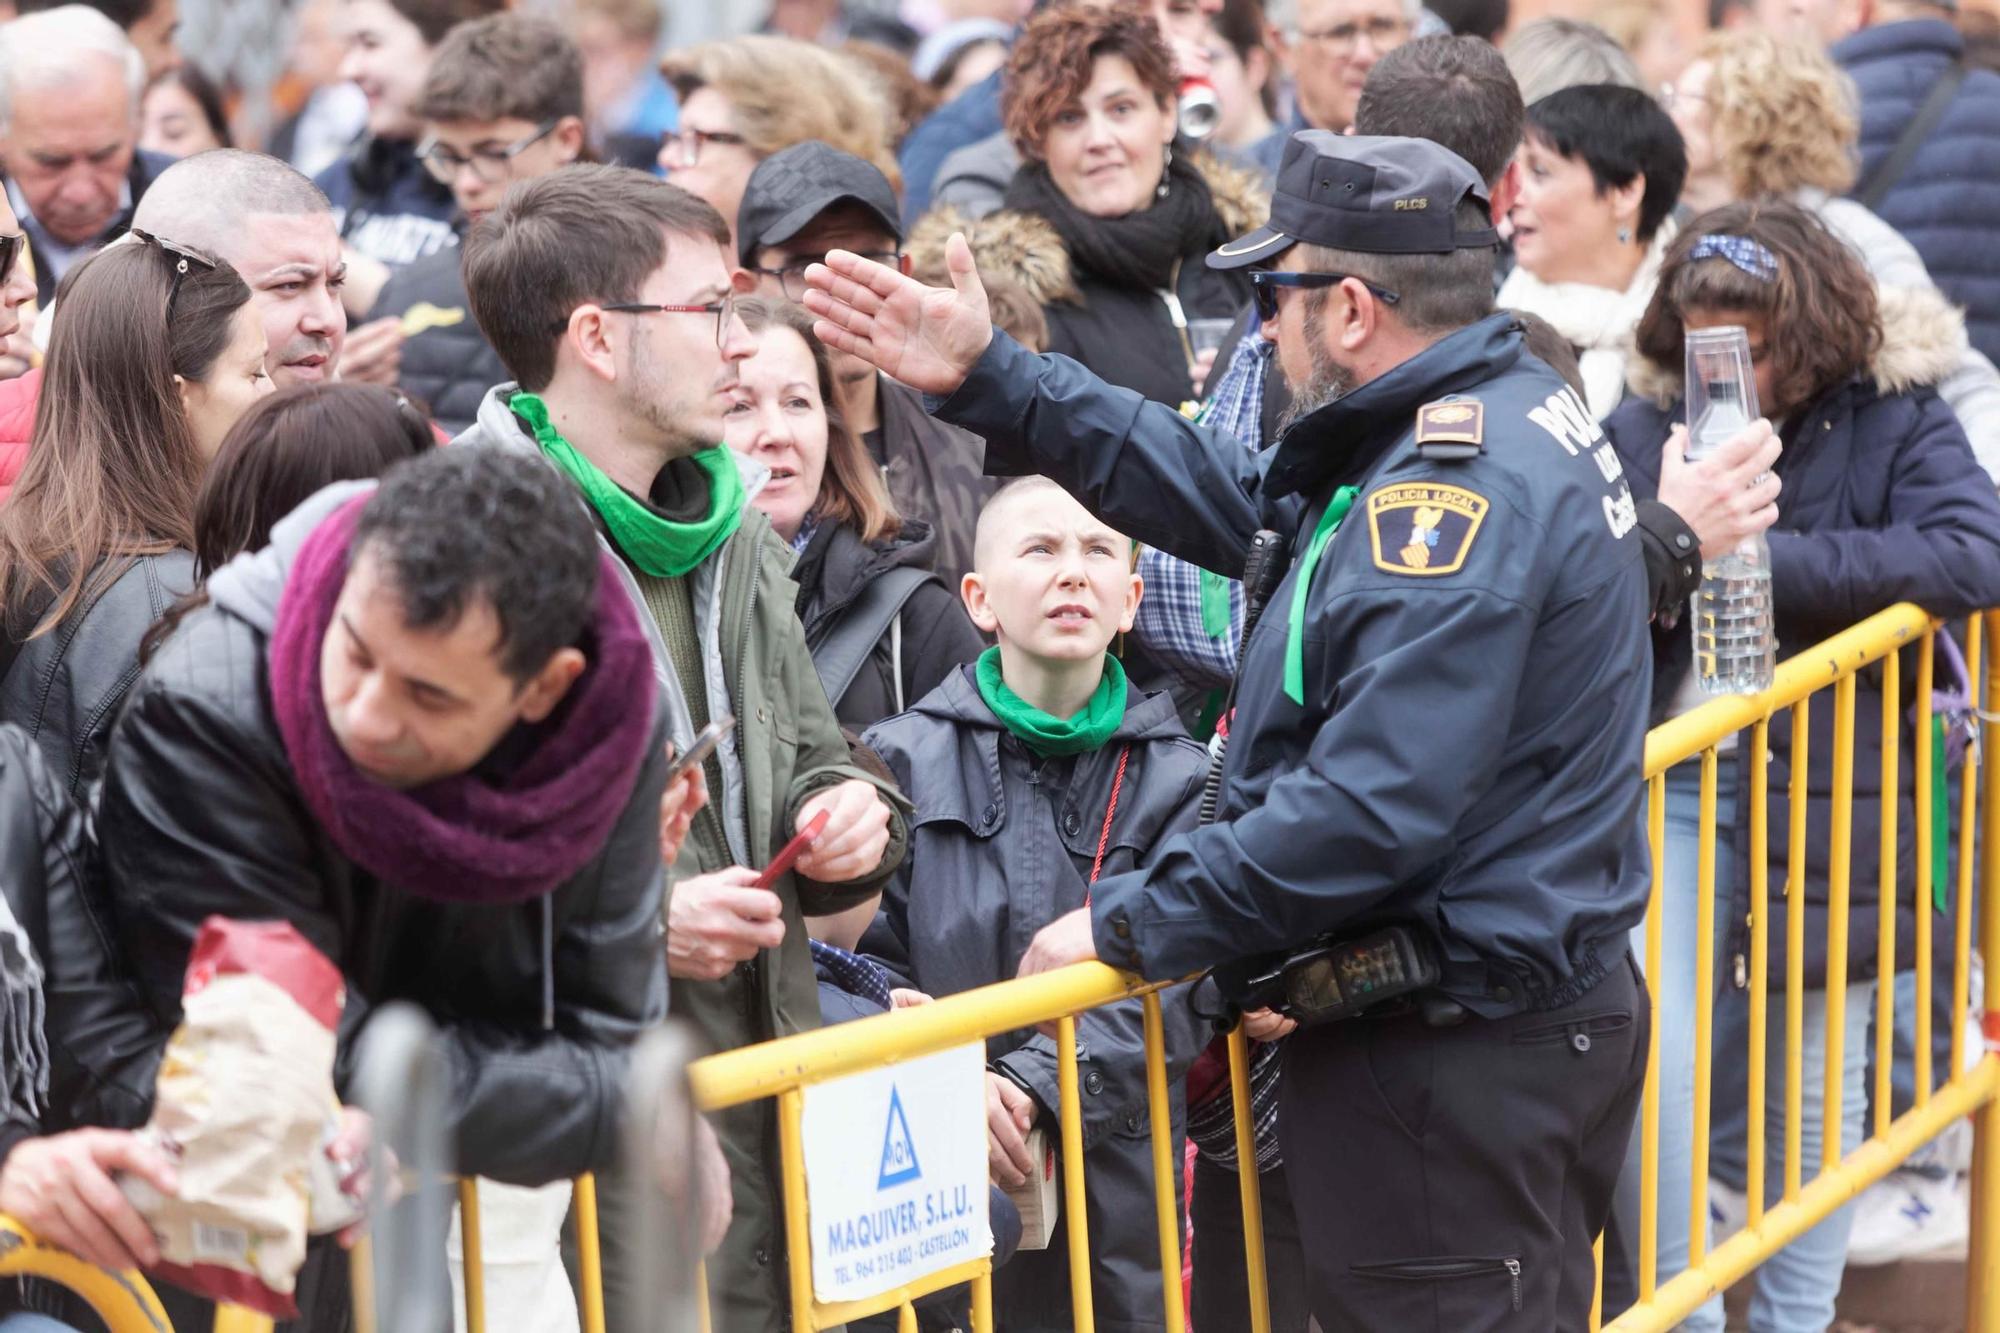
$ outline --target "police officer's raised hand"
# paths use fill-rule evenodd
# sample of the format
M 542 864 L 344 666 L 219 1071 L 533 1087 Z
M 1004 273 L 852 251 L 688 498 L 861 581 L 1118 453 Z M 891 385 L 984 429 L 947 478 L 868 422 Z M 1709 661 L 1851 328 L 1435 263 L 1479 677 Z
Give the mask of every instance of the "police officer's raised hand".
M 1095 961 L 1098 956 L 1092 933 L 1089 908 L 1077 909 L 1058 918 L 1035 935 L 1022 959 L 1017 976 L 1027 977 L 1083 961 Z
M 1036 1106 L 1032 1097 L 1006 1077 L 989 1071 L 987 1075 L 987 1104 L 989 1139 L 989 1169 L 993 1180 L 1004 1188 L 1014 1188 L 1026 1182 L 1036 1169 L 1024 1137 L 1034 1124 Z
M 886 266 L 838 249 L 807 269 L 804 304 L 818 317 L 815 335 L 831 347 L 854 354 L 901 382 L 925 393 L 944 395 L 957 389 L 993 338 L 988 301 L 965 236 L 955 233 L 946 244 L 946 263 L 953 285 L 951 289 L 928 287 Z
M 785 932 L 781 901 L 774 891 L 755 887 L 756 871 L 738 866 L 674 883 L 670 888 L 667 940 L 668 969 L 672 977 L 693 980 L 716 980 L 728 974 L 736 964 L 754 957 L 761 950 L 781 945 Z
M 1741 541 L 1770 527 L 1776 521 L 1780 481 L 1772 470 L 1781 452 L 1781 442 L 1766 420 L 1753 421 L 1699 462 L 1686 460 L 1687 434 L 1683 426 L 1675 426 L 1663 449 L 1658 499 L 1680 517 L 1699 539 L 1703 556 L 1713 558 L 1734 549 Z

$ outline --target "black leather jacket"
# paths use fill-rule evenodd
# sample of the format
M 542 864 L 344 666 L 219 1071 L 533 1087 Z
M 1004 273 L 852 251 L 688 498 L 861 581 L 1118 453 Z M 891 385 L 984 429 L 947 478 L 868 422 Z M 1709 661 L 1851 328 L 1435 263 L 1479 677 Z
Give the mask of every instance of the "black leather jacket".
M 18 727 L 0 726 L 0 888 L 44 970 L 45 1027 L 50 1061 L 49 1099 L 39 1123 L 12 1121 L 0 1126 L 0 1160 L 23 1138 L 85 1125 L 132 1127 L 144 1122 L 151 1102 L 153 1078 L 164 1033 L 140 999 L 110 943 L 96 879 L 95 851 L 84 809 L 68 797 L 41 754 Z
M 38 745 L 65 792 L 86 800 L 102 774 L 110 731 L 124 697 L 139 673 L 139 648 L 146 631 L 194 584 L 193 555 L 179 550 L 138 558 L 110 587 L 47 634 L 20 644 L 11 665 L 4 665 L 9 644 L 0 646 L 0 722 L 17 724 Z M 4 632 L 24 634 L 43 613 L 32 607 L 9 607 Z
M 515 905 L 463 905 L 419 897 L 375 878 L 348 859 L 308 812 L 276 725 L 267 684 L 268 636 L 292 556 L 318 519 L 357 490 L 333 487 L 278 525 L 270 548 L 227 565 L 208 581 L 212 602 L 189 616 L 139 679 L 116 727 L 99 808 L 108 890 L 118 936 L 154 1009 L 166 1022 L 178 1022 L 185 960 L 206 916 L 287 920 L 340 967 L 349 987 L 335 1081 L 346 1090 L 356 1038 L 373 1005 L 400 999 L 421 1006 L 442 1029 L 451 1070 L 447 1123 L 458 1170 L 521 1185 L 541 1185 L 612 1164 L 619 1148 L 619 1113 L 630 1044 L 664 1015 L 666 1000 L 658 820 L 666 773 L 664 707 L 655 707 L 649 757 L 613 831 L 595 860 L 549 895 Z

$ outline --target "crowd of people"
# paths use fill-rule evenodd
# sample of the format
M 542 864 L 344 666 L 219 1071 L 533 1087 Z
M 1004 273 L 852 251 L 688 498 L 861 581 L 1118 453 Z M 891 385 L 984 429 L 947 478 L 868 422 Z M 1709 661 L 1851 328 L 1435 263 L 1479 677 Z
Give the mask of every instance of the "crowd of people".
M 1605 1311 L 1637 1300 L 1642 1233 L 1666 1282 L 1715 1231 L 1682 1183 L 1706 1159 L 1716 1219 L 1743 1208 L 1752 789 L 1733 743 L 1717 765 L 1714 939 L 1697 942 L 1700 763 L 1667 774 L 1661 974 L 1640 975 L 1652 875 L 1639 766 L 1645 729 L 1699 706 L 1687 614 L 1704 562 L 1765 533 L 1781 655 L 1903 600 L 1950 618 L 2000 604 L 2000 258 L 1982 234 L 2000 206 L 2000 81 L 1950 0 L 1717 0 L 1704 36 L 1639 0 L 1585 18 L 1509 16 L 1505 0 L 913 0 L 894 14 L 782 0 L 755 34 L 659 53 L 657 9 L 641 0 L 307 0 L 280 132 L 251 149 L 236 99 L 174 45 L 174 0 L 19 6 L 0 42 L 0 1211 L 104 1268 L 154 1266 L 161 1252 L 118 1177 L 175 1192 L 173 1160 L 144 1130 L 196 933 L 209 917 L 290 922 L 346 980 L 336 1087 L 381 1005 L 415 1003 L 443 1034 L 454 1169 L 489 1180 L 491 1276 L 535 1333 L 576 1326 L 560 1236 L 572 1177 L 597 1172 L 611 1327 L 643 1327 L 642 1193 L 660 1183 L 623 1156 L 630 1048 L 669 1015 L 724 1051 L 1097 956 L 1175 986 L 1162 1000 L 1194 1328 L 1247 1327 L 1239 1171 L 1259 1176 L 1274 1329 L 1583 1329 L 1602 1235 Z M 1771 848 L 1770 895 L 1805 914 L 1805 1086 L 1842 1085 L 1842 1122 L 1803 1121 L 1804 1180 L 1868 1123 L 1874 988 L 1896 986 L 1895 1112 L 1915 1096 L 1915 776 L 1862 727 L 1852 776 L 1838 771 L 1829 709 L 1804 740 L 1805 861 Z M 1077 1032 L 1093 1304 L 1100 1327 L 1164 1329 L 1141 1010 L 1131 1001 L 1082 1015 Z M 1965 1163 L 1951 1134 L 1761 1265 L 1748 1318 L 1759 1333 L 1826 1329 L 1847 1267 L 1947 1245 L 1966 1223 Z M 790 1326 L 776 1108 L 759 1101 L 702 1124 L 703 1244 L 717 1329 L 750 1333 Z M 1059 1104 L 1056 1042 L 1025 1030 L 989 1039 L 986 1094 L 997 1319 L 1009 1331 L 1071 1327 L 1065 1226 L 1029 1249 L 1010 1200 Z M 1386 931 L 1433 966 L 1413 995 L 1325 1024 L 1243 978 Z M 1686 454 L 1686 336 L 1744 329 L 1763 415 L 1703 459 Z M 1853 863 L 1898 866 L 1899 948 L 1878 973 L 1874 877 L 1855 879 L 1846 958 L 1828 952 L 1834 801 L 1851 783 Z M 298 1331 L 352 1326 L 346 1250 L 327 1237 L 298 1274 Z M 94 1328 L 63 1290 L 26 1280 L 0 1286 L 2 1333 Z M 1696 955 L 1714 958 L 1713 1146 L 1696 1143 Z M 1657 1216 L 1643 1220 L 1636 1114 L 1651 1027 L 1661 1061 Z M 1216 998 L 1250 1035 L 1254 1162 L 1240 1162 Z M 1786 712 L 1771 721 L 1766 828 L 1789 827 L 1794 745 Z M 1764 1183 L 1784 1180 L 1783 1099 L 1770 1099 Z M 175 1328 L 206 1328 L 211 1306 L 162 1283 Z M 1957 1024 L 1948 983 L 1932 988 L 1938 1069 Z M 963 1326 L 961 1290 L 920 1303 L 923 1328 Z M 1242 578 L 1267 545 L 1290 556 L 1274 589 Z M 1882 677 L 1861 675 L 1857 716 L 1884 715 Z M 810 828 L 798 861 L 766 883 L 762 868 Z M 1685 1326 L 1721 1329 L 1719 1297 Z

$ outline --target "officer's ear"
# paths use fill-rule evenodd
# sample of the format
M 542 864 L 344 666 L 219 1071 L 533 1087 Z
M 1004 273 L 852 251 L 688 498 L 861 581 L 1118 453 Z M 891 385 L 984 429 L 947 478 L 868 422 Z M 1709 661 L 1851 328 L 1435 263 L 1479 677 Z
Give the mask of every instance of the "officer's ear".
M 1342 281 L 1337 290 L 1342 299 L 1338 302 L 1329 301 L 1326 323 L 1328 336 L 1334 340 L 1340 349 L 1350 353 L 1357 353 L 1373 338 L 1386 314 L 1386 308 L 1363 281 L 1350 277 Z

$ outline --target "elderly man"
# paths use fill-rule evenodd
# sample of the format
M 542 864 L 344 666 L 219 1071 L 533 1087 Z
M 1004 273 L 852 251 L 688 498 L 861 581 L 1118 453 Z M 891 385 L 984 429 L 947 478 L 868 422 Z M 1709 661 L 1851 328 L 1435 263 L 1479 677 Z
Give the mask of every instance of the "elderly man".
M 1295 109 L 1286 134 L 1270 136 L 1256 147 L 1260 165 L 1274 174 L 1291 131 L 1314 128 L 1343 133 L 1354 124 L 1364 84 L 1379 59 L 1415 36 L 1436 34 L 1445 30 L 1416 0 L 1296 0 L 1296 22 L 1288 28 L 1288 63 L 1296 83 Z
M 127 229 L 136 203 L 170 160 L 137 150 L 139 103 L 145 77 L 144 59 L 115 23 L 87 5 L 67 5 L 0 25 L 0 166 L 13 209 L 32 245 L 40 300 L 47 303 L 64 271 Z

